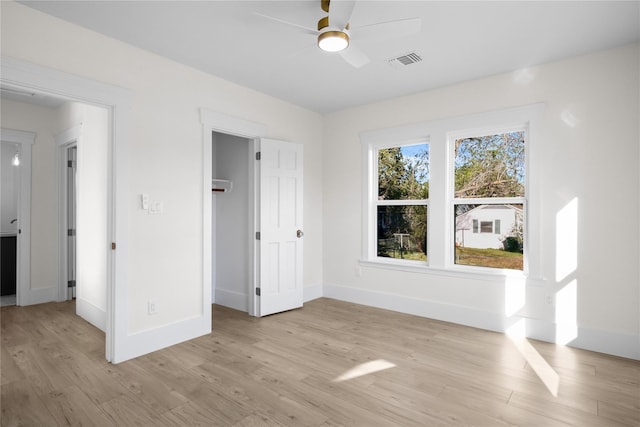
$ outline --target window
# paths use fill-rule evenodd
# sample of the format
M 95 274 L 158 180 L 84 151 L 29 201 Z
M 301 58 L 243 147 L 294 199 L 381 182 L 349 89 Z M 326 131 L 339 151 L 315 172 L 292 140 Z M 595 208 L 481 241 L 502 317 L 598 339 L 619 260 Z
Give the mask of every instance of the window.
M 480 232 L 485 233 L 491 233 L 500 234 L 500 221 L 498 218 L 494 221 L 483 221 L 480 223 L 480 227 L 478 227 L 478 222 L 477 218 L 472 220 L 473 228 L 473 232 L 476 233 Z
M 429 190 L 429 145 L 424 143 L 391 147 L 381 147 L 376 150 L 377 201 L 375 202 L 376 212 L 376 256 L 380 257 L 427 262 L 427 217 Z
M 483 233 L 493 233 L 493 222 L 491 221 L 482 221 L 480 227 L 480 232 Z
M 525 145 L 526 133 L 524 128 L 486 135 L 468 136 L 453 139 L 453 206 L 455 243 L 454 248 L 454 264 L 523 270 L 524 235 L 525 175 L 526 170 L 525 153 Z
M 460 277 L 526 274 L 530 277 L 540 278 L 539 215 L 535 214 L 540 196 L 536 177 L 539 161 L 534 148 L 539 137 L 543 106 L 538 104 L 523 107 L 445 119 L 365 132 L 360 135 L 363 155 L 363 190 L 362 253 L 361 264 L 372 267 Z

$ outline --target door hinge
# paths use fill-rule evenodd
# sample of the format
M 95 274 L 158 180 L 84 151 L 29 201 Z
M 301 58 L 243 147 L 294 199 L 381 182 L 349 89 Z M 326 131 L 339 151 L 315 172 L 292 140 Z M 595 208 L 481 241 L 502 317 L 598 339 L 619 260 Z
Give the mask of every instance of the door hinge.
M 256 160 L 261 160 L 261 152 L 256 152 Z
M 261 288 L 257 287 L 256 290 L 256 296 L 261 296 Z
M 71 168 L 75 167 L 74 161 L 72 160 L 68 160 L 67 166 L 69 167 L 67 168 Z
M 258 230 L 258 232 L 256 232 L 256 240 L 261 240 L 261 234 Z
M 117 243 L 113 242 L 111 244 L 111 249 L 114 250 L 116 249 L 116 244 Z
M 76 287 L 76 281 L 74 280 L 69 280 L 68 283 L 68 288 L 72 288 Z
M 75 229 L 68 229 L 68 236 L 70 237 L 75 236 Z

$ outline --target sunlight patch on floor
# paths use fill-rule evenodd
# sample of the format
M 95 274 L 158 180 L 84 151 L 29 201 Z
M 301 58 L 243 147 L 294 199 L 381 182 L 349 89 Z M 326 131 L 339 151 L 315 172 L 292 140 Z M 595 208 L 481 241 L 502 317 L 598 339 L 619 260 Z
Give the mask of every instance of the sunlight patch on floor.
M 333 382 L 340 382 L 349 380 L 384 370 L 396 367 L 396 365 L 392 363 L 382 359 L 378 359 L 370 362 L 363 363 L 352 368 L 347 371 L 333 380 Z
M 526 319 L 522 319 L 508 329 L 506 333 L 515 346 L 543 383 L 554 397 L 558 396 L 560 377 L 533 346 L 529 342 L 525 337 Z

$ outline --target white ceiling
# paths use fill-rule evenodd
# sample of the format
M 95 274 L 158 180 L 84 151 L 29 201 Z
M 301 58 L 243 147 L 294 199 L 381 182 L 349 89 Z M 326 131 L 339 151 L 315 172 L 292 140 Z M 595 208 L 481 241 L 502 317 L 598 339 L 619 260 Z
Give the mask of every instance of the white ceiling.
M 321 52 L 317 47 L 314 36 L 257 15 L 262 14 L 312 28 L 323 15 L 319 0 L 263 1 L 50 1 L 21 1 L 26 5 L 222 78 L 321 113 L 329 112 L 500 73 L 519 70 L 536 65 L 630 43 L 640 39 L 640 1 L 532 1 L 471 2 L 449 1 L 357 1 L 350 23 L 351 28 L 380 22 L 417 17 L 422 19 L 421 33 L 393 40 L 351 42 L 371 58 L 371 63 L 359 69 L 353 68 L 338 55 Z M 424 59 L 420 62 L 400 68 L 390 66 L 386 60 L 414 51 Z

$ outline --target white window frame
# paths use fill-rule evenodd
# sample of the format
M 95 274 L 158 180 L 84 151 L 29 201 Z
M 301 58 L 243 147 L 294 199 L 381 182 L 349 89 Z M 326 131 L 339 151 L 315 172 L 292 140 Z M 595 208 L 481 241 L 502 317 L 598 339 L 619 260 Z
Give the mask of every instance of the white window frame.
M 423 139 L 414 139 L 400 143 L 379 142 L 370 146 L 372 166 L 369 168 L 370 172 L 369 180 L 374 184 L 369 187 L 370 192 L 367 197 L 367 207 L 374 229 L 372 244 L 367 249 L 367 259 L 371 259 L 381 263 L 386 263 L 402 265 L 405 264 L 419 267 L 428 265 L 428 257 L 426 262 L 421 261 L 382 257 L 377 256 L 377 220 L 377 211 L 379 206 L 426 206 L 427 212 L 427 255 L 429 252 L 429 199 L 388 200 L 378 200 L 379 187 L 378 176 L 378 154 L 379 150 L 423 144 L 429 145 L 429 139 L 421 138 Z
M 490 280 L 497 276 L 526 276 L 533 279 L 542 279 L 542 255 L 540 247 L 539 180 L 540 165 L 536 148 L 542 136 L 543 103 L 526 106 L 424 122 L 391 128 L 368 131 L 360 134 L 363 161 L 362 174 L 363 189 L 362 194 L 362 247 L 360 265 L 401 271 Z M 485 129 L 491 133 L 496 130 L 522 128 L 527 130 L 525 143 L 526 171 L 526 183 L 525 228 L 525 267 L 523 271 L 457 265 L 453 262 L 455 241 L 453 207 L 453 150 L 450 142 L 452 137 L 466 134 L 476 136 Z M 377 222 L 375 204 L 377 200 L 377 149 L 407 145 L 425 141 L 429 144 L 430 158 L 430 180 L 427 227 L 428 237 L 428 264 L 377 257 Z M 473 199 L 464 199 L 466 203 L 473 203 Z M 499 203 L 500 199 L 496 198 L 492 202 Z M 510 197 L 507 203 L 514 203 Z

